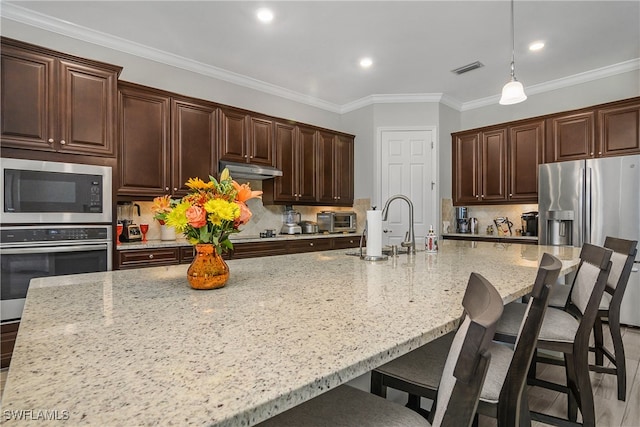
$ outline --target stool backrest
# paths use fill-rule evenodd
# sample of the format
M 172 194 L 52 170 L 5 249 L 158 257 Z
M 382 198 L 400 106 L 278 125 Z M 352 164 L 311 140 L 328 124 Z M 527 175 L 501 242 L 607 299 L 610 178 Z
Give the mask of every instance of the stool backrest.
M 513 356 L 505 379 L 500 392 L 498 407 L 498 419 L 502 421 L 500 425 L 520 425 L 520 419 L 523 391 L 526 385 L 527 374 L 536 348 L 539 333 L 548 304 L 551 290 L 558 278 L 562 265 L 561 260 L 544 252 L 538 271 L 517 338 Z
M 638 241 L 621 239 L 607 236 L 605 240 L 604 247 L 613 251 L 611 259 L 612 263 L 611 270 L 608 278 L 606 291 L 614 296 L 615 299 L 621 301 L 624 294 L 637 252 L 637 247 Z M 616 294 L 619 294 L 619 298 L 615 298 Z
M 456 333 L 447 358 L 439 387 L 433 426 L 468 426 L 472 423 L 477 407 L 480 394 L 489 364 L 490 356 L 488 348 L 495 332 L 496 323 L 502 315 L 503 307 L 502 299 L 496 289 L 483 277 L 476 273 L 472 273 L 469 280 L 463 301 L 463 305 L 465 313 L 462 321 Z

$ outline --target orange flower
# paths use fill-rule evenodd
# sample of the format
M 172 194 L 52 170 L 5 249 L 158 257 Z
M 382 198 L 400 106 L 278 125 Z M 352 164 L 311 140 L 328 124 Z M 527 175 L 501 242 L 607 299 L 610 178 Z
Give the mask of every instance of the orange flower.
M 234 224 L 236 227 L 245 224 L 249 221 L 252 216 L 252 214 L 250 210 L 246 205 L 244 202 L 237 201 L 236 203 L 240 208 L 240 216 L 235 220 Z
M 204 226 L 207 224 L 206 213 L 204 209 L 199 206 L 192 206 L 187 209 L 185 213 L 187 221 L 189 225 L 195 228 L 199 228 Z
M 249 184 L 245 184 L 239 185 L 236 181 L 232 181 L 232 184 L 237 192 L 236 202 L 241 202 L 243 203 L 250 199 L 255 198 L 260 198 L 263 193 L 262 191 L 251 191 Z

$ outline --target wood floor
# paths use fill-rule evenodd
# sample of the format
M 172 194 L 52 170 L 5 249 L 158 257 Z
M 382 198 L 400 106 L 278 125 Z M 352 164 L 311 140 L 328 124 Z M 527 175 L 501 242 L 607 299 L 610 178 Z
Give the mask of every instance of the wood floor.
M 617 400 L 617 386 L 615 376 L 591 372 L 592 385 L 595 399 L 595 408 L 598 427 L 640 427 L 640 328 L 624 328 L 623 335 L 627 364 L 627 399 L 623 402 Z M 532 410 L 558 416 L 566 416 L 566 396 L 560 393 L 534 387 L 529 389 L 529 403 Z M 546 365 L 539 365 L 539 377 L 552 381 L 561 382 L 564 377 L 563 367 Z M 479 422 L 479 427 L 489 427 L 496 426 L 495 420 L 481 416 Z M 368 387 L 368 376 L 364 376 L 354 382 L 354 386 Z M 5 369 L 0 374 L 0 394 L 4 388 L 7 373 Z M 533 427 L 543 427 L 547 424 L 534 422 Z

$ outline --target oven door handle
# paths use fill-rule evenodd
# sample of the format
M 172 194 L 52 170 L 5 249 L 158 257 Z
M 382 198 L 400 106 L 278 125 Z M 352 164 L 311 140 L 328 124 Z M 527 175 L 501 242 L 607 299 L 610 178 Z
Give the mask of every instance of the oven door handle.
M 93 244 L 91 245 L 59 246 L 52 246 L 20 248 L 12 248 L 0 249 L 0 254 L 5 255 L 30 254 L 52 253 L 73 252 L 80 252 L 104 250 L 108 249 L 108 244 Z

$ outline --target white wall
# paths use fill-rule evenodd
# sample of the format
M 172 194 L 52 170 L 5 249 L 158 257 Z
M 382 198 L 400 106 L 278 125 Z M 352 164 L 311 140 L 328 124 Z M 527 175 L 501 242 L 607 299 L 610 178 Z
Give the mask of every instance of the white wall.
M 464 130 L 521 119 L 565 111 L 618 100 L 640 96 L 640 70 L 629 72 L 552 91 L 529 96 L 525 102 L 509 106 L 503 106 L 496 103 L 490 106 L 464 111 L 461 114 L 460 130 Z
M 343 130 L 339 114 L 258 91 L 192 72 L 112 49 L 64 36 L 6 19 L 0 19 L 1 35 L 70 54 L 122 66 L 123 70 L 120 79 L 182 94 L 284 118 L 341 131 Z

